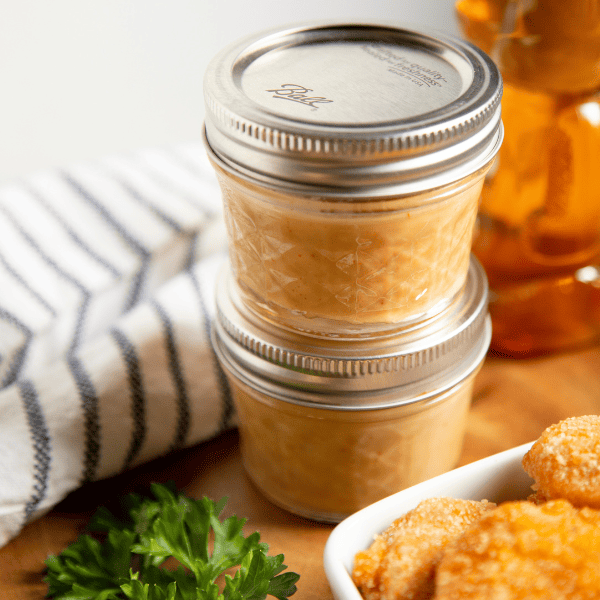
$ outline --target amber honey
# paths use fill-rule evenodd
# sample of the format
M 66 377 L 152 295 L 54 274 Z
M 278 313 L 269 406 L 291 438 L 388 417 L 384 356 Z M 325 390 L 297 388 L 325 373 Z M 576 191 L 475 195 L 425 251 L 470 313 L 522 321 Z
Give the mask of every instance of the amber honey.
M 456 6 L 459 22 L 465 36 L 490 55 L 500 66 L 504 81 L 532 90 L 570 94 L 597 88 L 600 84 L 600 71 L 597 66 L 600 53 L 600 3 L 596 0 L 458 0 Z
M 465 35 L 486 50 L 498 63 L 505 79 L 502 104 L 505 138 L 496 162 L 484 185 L 473 249 L 487 271 L 492 291 L 490 309 L 494 330 L 492 347 L 509 355 L 524 356 L 577 347 L 595 341 L 600 335 L 600 100 L 597 62 L 600 55 L 600 5 L 595 2 L 540 2 L 536 3 L 510 2 L 462 0 L 456 4 Z

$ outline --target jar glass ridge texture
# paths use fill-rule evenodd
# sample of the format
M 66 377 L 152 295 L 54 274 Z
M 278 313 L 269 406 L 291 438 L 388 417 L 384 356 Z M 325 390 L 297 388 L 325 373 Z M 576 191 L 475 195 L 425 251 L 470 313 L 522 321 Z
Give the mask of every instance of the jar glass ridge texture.
M 466 281 L 476 212 L 484 176 L 500 146 L 502 134 L 499 106 L 503 83 L 491 59 L 468 43 L 425 30 L 404 29 L 390 24 L 320 23 L 267 32 L 241 41 L 216 56 L 205 74 L 206 121 L 205 143 L 222 188 L 233 272 L 245 302 L 254 312 L 277 326 L 314 336 L 345 338 L 388 334 L 408 323 L 426 319 L 448 307 Z
M 213 346 L 228 379 L 238 417 L 243 464 L 251 480 L 271 502 L 296 514 L 321 521 L 336 522 L 379 499 L 455 467 L 460 454 L 475 378 L 487 351 L 491 335 L 487 306 L 487 285 L 483 268 L 472 258 L 463 292 L 443 311 L 426 322 L 406 327 L 402 333 L 354 340 L 314 338 L 272 326 L 245 306 L 231 272 L 224 270 L 217 284 L 217 315 L 213 332 Z
M 240 424 L 240 441 L 244 468 L 255 485 L 271 502 L 295 514 L 320 521 L 339 522 L 351 514 L 389 495 L 454 468 L 459 458 L 476 372 L 444 394 L 415 406 L 356 411 L 300 406 L 278 400 L 245 385 L 240 381 L 232 380 L 232 392 Z
M 397 328 L 399 324 L 423 319 L 444 309 L 464 285 L 468 268 L 472 235 L 485 168 L 459 182 L 435 190 L 398 198 L 352 200 L 309 197 L 261 188 L 216 168 L 221 186 L 230 243 L 232 267 L 245 300 L 254 311 L 275 324 L 315 335 L 342 337 L 384 334 Z

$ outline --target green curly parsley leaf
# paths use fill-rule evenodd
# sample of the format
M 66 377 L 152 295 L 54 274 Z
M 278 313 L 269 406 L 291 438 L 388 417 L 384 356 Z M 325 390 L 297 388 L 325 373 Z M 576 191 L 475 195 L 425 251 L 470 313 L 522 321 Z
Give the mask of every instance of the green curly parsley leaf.
M 268 545 L 261 543 L 258 531 L 244 538 L 242 530 L 246 520 L 232 516 L 220 521 L 219 516 L 226 503 L 225 499 L 215 502 L 207 498 L 193 500 L 160 484 L 153 484 L 152 489 L 155 499 L 143 499 L 136 495 L 129 495 L 129 520 L 121 522 L 105 509 L 99 509 L 90 522 L 89 530 L 103 533 L 103 542 L 85 533 L 57 556 L 52 555 L 46 559 L 48 592 L 47 597 L 62 600 L 264 600 L 268 595 L 283 600 L 295 593 L 299 574 L 285 571 L 284 555 L 268 556 Z M 165 569 L 162 564 L 169 559 L 178 563 L 177 569 Z M 238 567 L 233 576 L 225 572 Z M 220 586 L 215 580 L 222 575 Z

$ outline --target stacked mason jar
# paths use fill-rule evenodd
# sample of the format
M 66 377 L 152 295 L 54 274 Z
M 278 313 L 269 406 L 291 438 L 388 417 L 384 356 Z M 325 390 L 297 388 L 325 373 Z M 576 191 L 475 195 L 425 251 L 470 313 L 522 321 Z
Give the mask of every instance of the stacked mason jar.
M 318 520 L 335 522 L 381 498 L 452 468 L 459 458 L 474 379 L 490 343 L 486 276 L 469 252 L 482 184 L 501 143 L 501 78 L 490 58 L 469 43 L 437 33 L 372 23 L 318 23 L 262 33 L 235 44 L 214 57 L 205 76 L 206 121 L 205 143 L 221 186 L 229 238 L 230 263 L 218 282 L 213 344 L 229 380 L 239 420 L 242 458 L 250 479 L 274 503 L 294 513 Z

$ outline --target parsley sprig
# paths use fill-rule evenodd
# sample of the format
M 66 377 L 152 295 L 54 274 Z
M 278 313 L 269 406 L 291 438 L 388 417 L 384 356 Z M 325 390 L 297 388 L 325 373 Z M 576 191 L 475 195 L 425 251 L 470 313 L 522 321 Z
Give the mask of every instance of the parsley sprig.
M 63 600 L 263 600 L 269 595 L 281 600 L 285 600 L 294 593 L 299 575 L 285 571 L 284 555 L 268 556 L 268 545 L 260 542 L 260 534 L 256 532 L 244 538 L 242 530 L 246 520 L 232 516 L 220 521 L 219 517 L 227 499 L 215 502 L 205 497 L 197 501 L 159 484 L 152 484 L 153 499 L 129 495 L 129 518 L 125 523 L 120 521 L 103 507 L 90 520 L 89 531 L 103 533 L 103 540 L 85 533 L 58 555 L 50 555 L 46 561 L 47 570 L 48 598 Z M 179 565 L 174 569 L 164 568 L 163 563 L 173 558 Z M 216 580 L 220 575 L 225 575 L 220 587 Z M 225 572 L 238 567 L 233 576 Z

